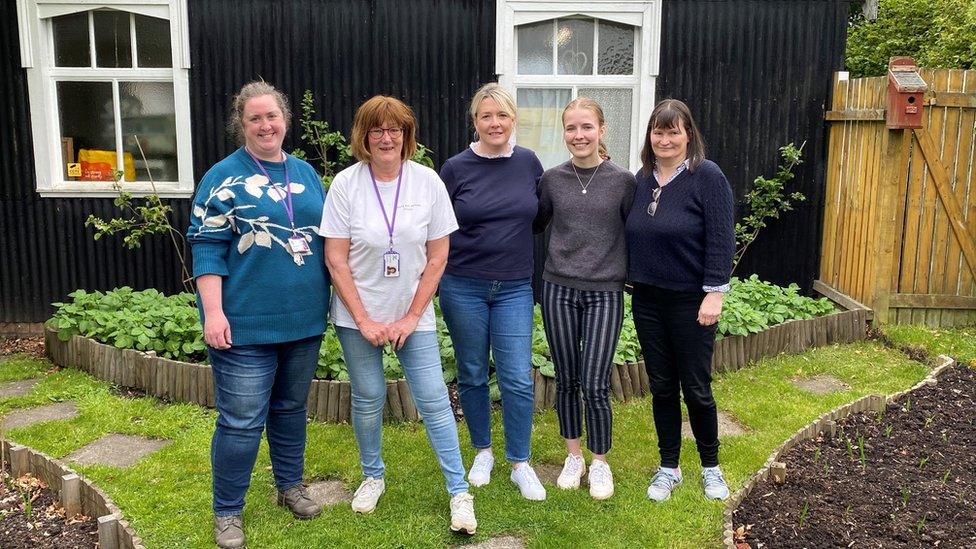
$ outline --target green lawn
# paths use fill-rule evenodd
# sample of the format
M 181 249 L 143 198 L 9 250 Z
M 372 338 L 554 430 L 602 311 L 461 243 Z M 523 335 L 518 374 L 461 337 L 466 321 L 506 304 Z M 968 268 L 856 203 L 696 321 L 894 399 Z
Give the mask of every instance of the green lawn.
M 90 466 L 77 469 L 104 489 L 120 507 L 150 548 L 211 547 L 209 447 L 215 412 L 188 405 L 169 405 L 150 398 L 127 399 L 115 396 L 108 385 L 75 370 L 52 370 L 48 362 L 15 358 L 0 365 L 0 382 L 41 375 L 45 379 L 26 397 L 0 399 L 0 412 L 62 400 L 76 400 L 81 414 L 78 418 L 14 430 L 6 434 L 12 439 L 59 458 L 109 432 L 170 438 L 175 442 L 127 470 Z M 657 464 L 656 443 L 648 398 L 615 407 L 615 446 L 609 455 L 616 482 L 616 494 L 607 502 L 594 502 L 585 490 L 566 492 L 548 486 L 549 498 L 544 502 L 524 502 L 507 478 L 508 467 L 497 461 L 492 484 L 474 491 L 480 532 L 471 542 L 507 534 L 522 536 L 531 547 L 580 546 L 623 547 L 715 547 L 721 542 L 722 503 L 706 501 L 700 487 L 699 468 L 693 442 L 686 439 L 681 458 L 686 480 L 667 504 L 653 504 L 644 497 L 647 483 Z M 926 375 L 928 368 L 874 342 L 818 349 L 802 355 L 765 360 L 750 368 L 718 377 L 713 385 L 720 409 L 733 415 L 750 430 L 747 434 L 723 439 L 721 457 L 726 475 L 735 490 L 762 465 L 774 447 L 822 412 L 870 393 L 893 393 L 910 386 Z M 450 534 L 448 527 L 448 498 L 421 425 L 385 426 L 384 457 L 387 464 L 387 491 L 373 516 L 358 516 L 346 504 L 326 509 L 320 518 L 302 523 L 275 505 L 267 448 L 263 445 L 253 477 L 244 518 L 250 547 L 296 547 L 375 546 L 439 547 L 469 541 Z M 351 426 L 312 423 L 309 430 L 306 472 L 308 479 L 340 479 L 354 490 L 360 478 L 356 448 Z M 535 463 L 561 464 L 564 452 L 553 411 L 536 416 L 533 445 Z M 849 391 L 820 398 L 793 388 L 789 379 L 823 373 L 834 375 L 851 386 Z M 473 455 L 462 427 L 466 465 Z M 495 441 L 503 440 L 498 426 Z
M 976 365 L 976 327 L 941 329 L 922 326 L 902 325 L 885 325 L 881 330 L 891 341 L 897 345 L 923 350 L 932 356 L 943 354 L 950 356 L 962 362 L 966 362 L 972 365 Z

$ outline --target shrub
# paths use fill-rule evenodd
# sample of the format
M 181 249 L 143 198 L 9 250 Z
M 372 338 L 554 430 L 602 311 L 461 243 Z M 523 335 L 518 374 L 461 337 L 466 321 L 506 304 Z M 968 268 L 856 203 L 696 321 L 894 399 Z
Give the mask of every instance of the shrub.
M 976 3 L 969 0 L 879 0 L 877 21 L 867 21 L 856 17 L 848 30 L 846 58 L 846 66 L 852 77 L 885 76 L 889 58 L 893 56 L 912 56 L 920 66 L 928 68 L 976 68 Z
M 732 335 L 745 335 L 762 331 L 771 326 L 793 319 L 807 319 L 828 314 L 834 311 L 834 305 L 826 298 L 815 299 L 800 295 L 798 286 L 794 284 L 784 287 L 760 280 L 756 274 L 744 280 L 733 277 L 731 291 L 725 296 L 722 314 L 719 320 L 717 338 Z

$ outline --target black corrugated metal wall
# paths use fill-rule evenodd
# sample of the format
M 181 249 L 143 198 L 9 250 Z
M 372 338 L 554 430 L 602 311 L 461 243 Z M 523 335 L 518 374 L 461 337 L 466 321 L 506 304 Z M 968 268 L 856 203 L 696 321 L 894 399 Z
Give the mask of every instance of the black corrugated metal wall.
M 818 272 L 823 202 L 827 127 L 822 117 L 829 104 L 833 72 L 843 68 L 849 2 L 845 0 L 794 1 L 790 0 L 666 0 L 663 4 L 660 76 L 657 81 L 657 99 L 676 98 L 688 103 L 704 135 L 709 157 L 718 163 L 732 183 L 739 205 L 757 175 L 775 175 L 780 145 L 805 142 L 804 159 L 790 188 L 803 192 L 808 199 L 779 220 L 773 220 L 747 252 L 735 274 L 743 277 L 754 272 L 778 284 L 796 282 L 808 290 Z
M 200 0 L 188 2 L 191 52 L 190 91 L 194 173 L 197 178 L 235 146 L 225 136 L 224 123 L 232 94 L 245 82 L 262 77 L 289 93 L 296 111 L 304 88 L 314 90 L 320 117 L 347 133 L 356 107 L 375 93 L 394 94 L 413 106 L 418 116 L 419 139 L 434 150 L 438 162 L 460 150 L 468 143 L 467 102 L 478 85 L 494 77 L 494 0 L 391 0 L 357 1 L 295 0 Z M 110 199 L 40 198 L 35 190 L 26 75 L 20 64 L 16 3 L 0 1 L 0 90 L 7 99 L 0 108 L 0 322 L 41 322 L 51 314 L 50 302 L 61 300 L 73 289 L 107 289 L 122 285 L 172 292 L 181 290 L 178 262 L 167 239 L 149 239 L 142 250 L 124 250 L 116 238 L 94 242 L 83 222 L 90 213 L 109 218 L 118 215 Z M 188 200 L 173 200 L 175 227 L 187 225 Z M 296 144 L 297 132 L 290 133 L 286 149 Z

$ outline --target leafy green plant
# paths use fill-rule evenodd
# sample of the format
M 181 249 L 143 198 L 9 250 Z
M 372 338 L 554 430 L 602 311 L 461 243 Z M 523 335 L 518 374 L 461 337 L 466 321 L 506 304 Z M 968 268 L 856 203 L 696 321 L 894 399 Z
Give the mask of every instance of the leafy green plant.
M 113 202 L 117 208 L 122 209 L 122 216 L 106 220 L 90 213 L 84 225 L 94 227 L 95 231 L 93 238 L 97 241 L 103 236 L 123 234 L 123 244 L 129 249 L 141 247 L 142 239 L 147 236 L 160 234 L 168 235 L 181 266 L 182 283 L 185 291 L 193 294 L 195 290 L 186 260 L 187 255 L 186 244 L 183 232 L 174 228 L 170 220 L 173 207 L 163 203 L 157 192 L 152 174 L 138 135 L 131 135 L 144 161 L 152 191 L 137 202 L 132 193 L 125 191 L 121 183 L 123 171 L 118 170 L 113 173 L 113 188 L 118 194 Z
M 802 529 L 804 524 L 809 517 L 809 513 L 810 507 L 808 501 L 805 501 L 798 518 L 798 527 Z
M 300 139 L 304 145 L 314 150 L 315 157 L 311 159 L 303 149 L 296 149 L 291 152 L 293 156 L 311 162 L 317 162 L 321 170 L 321 179 L 324 187 L 328 190 L 337 172 L 352 164 L 355 160 L 346 138 L 341 131 L 331 129 L 327 121 L 316 119 L 317 114 L 314 104 L 314 96 L 312 90 L 305 90 L 301 102 L 301 114 L 299 118 L 299 125 L 301 129 Z M 422 144 L 418 142 L 416 151 L 411 160 L 431 168 L 435 167 L 431 155 L 433 151 Z
M 730 291 L 725 295 L 722 313 L 719 319 L 717 334 L 719 338 L 730 335 L 745 335 L 762 331 L 771 326 L 793 319 L 807 319 L 828 314 L 834 311 L 834 306 L 825 298 L 815 299 L 800 295 L 797 284 L 791 284 L 785 288 L 761 280 L 754 274 L 743 280 L 733 277 Z
M 920 66 L 931 68 L 955 68 L 966 69 L 976 67 L 976 4 L 970 0 L 879 0 L 877 19 L 871 22 L 861 17 L 854 17 L 848 31 L 845 64 L 852 77 L 885 76 L 889 58 L 893 56 L 912 56 Z
M 796 166 L 802 163 L 802 150 L 805 143 L 798 148 L 792 142 L 780 148 L 781 162 L 774 177 L 768 179 L 762 176 L 756 178 L 751 189 L 744 196 L 744 218 L 735 224 L 736 249 L 733 256 L 732 273 L 735 270 L 749 246 L 758 236 L 761 230 L 766 227 L 768 219 L 778 219 L 780 215 L 793 209 L 792 201 L 802 201 L 807 198 L 800 191 L 785 195 L 785 187 L 795 176 L 793 172 Z

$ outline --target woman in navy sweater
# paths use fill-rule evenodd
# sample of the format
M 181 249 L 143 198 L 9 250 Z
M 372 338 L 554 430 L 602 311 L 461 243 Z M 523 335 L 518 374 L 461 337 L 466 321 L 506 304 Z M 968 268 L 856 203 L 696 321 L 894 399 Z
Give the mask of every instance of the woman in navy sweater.
M 533 295 L 531 285 L 533 266 L 532 224 L 538 208 L 537 185 L 544 169 L 533 151 L 509 143 L 516 121 L 516 105 L 510 94 L 495 82 L 478 89 L 471 102 L 470 114 L 479 139 L 446 162 L 439 173 L 448 189 L 460 229 L 451 235 L 448 263 L 440 284 L 440 305 L 454 345 L 458 367 L 458 393 L 473 446 L 478 450 L 467 478 L 472 486 L 488 484 L 493 464 L 488 380 L 490 351 L 502 397 L 506 460 L 512 464 L 511 479 L 528 500 L 544 500 L 547 493 L 529 464 L 534 394 L 531 373 L 531 345 L 533 322 Z
M 679 465 L 681 438 L 680 397 L 683 393 L 701 462 L 705 495 L 716 500 L 728 497 L 728 488 L 719 467 L 718 454 L 717 409 L 711 390 L 711 361 L 717 321 L 722 309 L 723 294 L 729 290 L 734 239 L 733 200 L 730 185 L 717 164 L 705 159 L 704 142 L 687 106 L 679 100 L 661 101 L 651 114 L 641 155 L 643 166 L 637 175 L 637 189 L 626 227 L 629 256 L 628 277 L 633 285 L 633 315 L 651 385 L 653 413 L 662 465 L 652 479 L 646 495 L 654 501 L 665 501 L 683 478 Z

